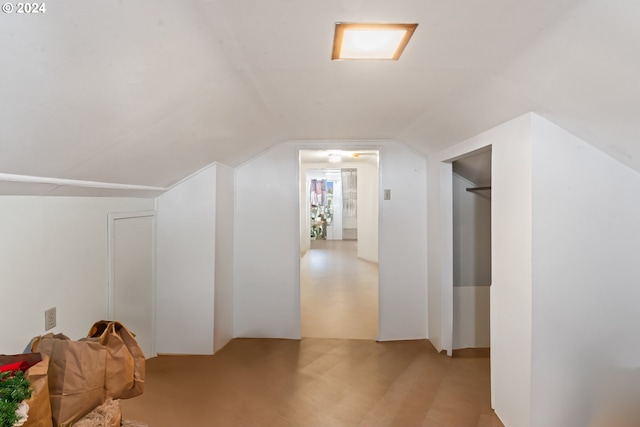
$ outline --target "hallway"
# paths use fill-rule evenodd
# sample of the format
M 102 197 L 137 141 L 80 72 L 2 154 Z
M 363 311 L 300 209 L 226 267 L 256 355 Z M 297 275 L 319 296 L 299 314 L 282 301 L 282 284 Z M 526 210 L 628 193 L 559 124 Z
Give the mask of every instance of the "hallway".
M 357 258 L 357 241 L 312 240 L 310 249 L 301 260 L 301 325 L 303 337 L 324 338 L 341 338 L 375 340 L 377 336 L 378 324 L 378 265 Z

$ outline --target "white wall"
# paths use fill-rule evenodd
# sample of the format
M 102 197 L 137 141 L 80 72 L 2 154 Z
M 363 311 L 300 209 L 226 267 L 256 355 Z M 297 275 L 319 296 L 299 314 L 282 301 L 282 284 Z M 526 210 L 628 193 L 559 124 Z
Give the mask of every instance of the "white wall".
M 51 307 L 57 307 L 57 327 L 50 331 L 63 333 L 74 339 L 85 337 L 90 327 L 95 321 L 107 318 L 107 296 L 108 274 L 107 251 L 107 214 L 113 212 L 128 212 L 154 209 L 154 199 L 113 198 L 1 196 L 0 201 L 0 269 L 2 296 L 0 350 L 4 353 L 21 353 L 31 338 L 44 333 L 44 311 Z
M 442 247 L 445 231 L 442 226 L 441 209 L 441 178 L 441 163 L 436 156 L 429 156 L 427 163 L 427 179 L 428 213 L 427 217 L 428 283 L 428 336 L 430 341 L 439 352 L 445 349 L 442 317 L 443 313 L 443 288 L 442 284 L 443 278 L 443 260 L 445 252 Z M 449 173 L 451 173 L 451 164 L 442 164 L 449 166 Z
M 572 135 L 538 116 L 533 117 L 533 283 L 532 426 L 542 427 L 595 425 L 594 420 L 600 413 L 609 411 L 633 423 L 626 424 L 609 416 L 607 425 L 635 425 L 640 418 L 638 386 L 640 343 L 640 271 L 638 267 L 640 248 L 640 175 Z M 636 381 L 632 395 L 625 381 Z M 608 407 L 612 402 L 623 407 Z
M 157 311 L 156 348 L 158 353 L 197 354 L 212 354 L 214 347 L 214 295 L 215 271 L 214 267 L 216 238 L 215 233 L 216 165 L 212 165 L 184 181 L 157 198 Z
M 380 189 L 391 189 L 391 200 L 383 200 L 380 196 L 379 235 L 379 330 L 378 341 L 426 338 L 428 329 L 427 318 L 427 251 L 426 235 L 427 213 L 426 190 L 426 160 L 403 146 L 395 143 L 386 143 L 380 151 Z
M 490 286 L 455 286 L 453 290 L 454 317 L 453 320 L 453 349 L 474 348 L 490 347 Z
M 334 214 L 331 223 L 327 232 L 327 238 L 334 240 L 342 240 L 343 220 L 343 203 L 342 182 L 341 175 L 330 179 L 333 183 L 333 204 Z M 309 184 L 308 189 L 310 186 L 310 182 Z
M 378 170 L 375 164 L 367 163 L 362 163 L 355 166 L 348 166 L 357 168 L 357 236 L 358 240 L 357 251 L 358 257 L 370 262 L 378 263 L 379 259 L 379 220 L 378 216 L 379 202 L 379 193 Z
M 429 337 L 436 348 L 450 350 L 453 346 L 453 295 L 452 168 L 449 162 L 474 151 L 492 146 L 492 267 L 491 306 L 491 347 L 492 405 L 506 426 L 526 426 L 530 425 L 531 399 L 531 294 L 532 290 L 531 265 L 531 114 L 526 114 L 461 143 L 430 158 L 429 163 L 429 304 Z
M 299 232 L 300 244 L 300 258 L 310 249 L 310 207 L 306 201 L 309 200 L 309 190 L 310 182 L 307 186 L 307 181 L 306 170 L 312 167 L 301 162 L 300 166 L 299 175 L 300 184 L 299 187 L 300 213 L 299 222 L 300 228 Z
M 531 118 L 529 113 L 488 132 L 485 136 L 492 140 L 492 275 L 491 298 L 491 352 L 492 406 L 505 425 L 509 427 L 525 427 L 530 425 L 531 411 L 532 287 L 532 223 L 531 142 L 530 138 Z
M 492 144 L 492 269 L 493 283 L 491 290 L 492 405 L 506 426 L 525 426 L 623 425 L 622 418 L 634 422 L 640 417 L 637 379 L 640 371 L 637 356 L 640 351 L 640 313 L 636 305 L 640 297 L 640 273 L 636 267 L 640 244 L 640 202 L 637 197 L 640 189 L 640 175 L 565 131 L 534 114 L 527 114 L 473 138 L 441 155 L 444 160 Z M 430 285 L 447 294 L 443 272 Z M 445 241 L 446 222 L 440 218 L 440 233 L 429 233 Z M 430 303 L 441 303 L 442 323 L 446 321 L 444 297 Z M 436 254 L 430 261 L 443 265 L 444 253 Z M 432 247 L 443 246 L 442 242 L 434 242 Z M 434 184 L 429 187 L 437 191 L 439 184 Z
M 317 149 L 321 143 L 284 143 L 276 146 L 238 168 L 236 172 L 236 222 L 235 273 L 236 277 L 234 331 L 238 337 L 265 337 L 300 338 L 299 256 L 300 228 L 298 153 L 300 149 Z M 395 142 L 375 142 L 381 151 L 380 164 L 383 188 L 392 188 L 392 200 L 380 204 L 379 263 L 380 269 L 379 340 L 426 338 L 426 308 L 426 160 Z M 267 207 L 272 221 L 264 222 L 263 207 Z M 342 148 L 338 145 L 328 148 Z
M 234 214 L 234 181 L 234 169 L 218 164 L 216 168 L 215 229 L 215 278 L 214 327 L 214 351 L 218 351 L 233 338 L 233 280 Z
M 235 266 L 234 333 L 236 337 L 300 338 L 299 245 L 300 236 L 299 219 L 299 203 L 298 148 L 292 144 L 279 144 L 236 169 L 236 205 L 234 262 Z

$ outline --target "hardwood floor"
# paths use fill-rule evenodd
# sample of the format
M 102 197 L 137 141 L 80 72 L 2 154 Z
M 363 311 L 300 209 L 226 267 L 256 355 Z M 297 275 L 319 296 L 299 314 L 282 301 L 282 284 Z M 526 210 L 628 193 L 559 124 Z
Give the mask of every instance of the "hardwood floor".
M 328 338 L 347 338 L 376 340 L 378 325 L 378 265 L 357 258 L 357 241 L 341 241 L 319 240 L 311 242 L 311 248 L 301 260 L 301 328 L 303 337 Z
M 494 427 L 503 426 L 490 408 L 489 358 L 450 358 L 438 353 L 427 340 L 378 343 L 368 340 L 306 338 L 300 341 L 268 339 L 235 339 L 214 356 L 163 356 L 148 360 L 145 394 L 122 402 L 123 418 L 144 421 L 153 427 L 274 426 L 370 426 Z

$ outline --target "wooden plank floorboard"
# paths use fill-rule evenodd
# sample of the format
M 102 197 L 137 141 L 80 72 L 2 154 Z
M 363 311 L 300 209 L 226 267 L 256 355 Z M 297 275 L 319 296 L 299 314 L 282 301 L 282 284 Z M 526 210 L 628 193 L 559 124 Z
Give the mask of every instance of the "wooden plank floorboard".
M 306 338 L 300 341 L 268 339 L 235 339 L 214 356 L 162 356 L 148 360 L 145 394 L 133 399 L 121 401 L 124 418 L 143 421 L 154 427 L 319 426 L 379 426 L 496 427 L 503 426 L 490 408 L 489 358 L 450 358 L 438 353 L 427 340 L 378 343 L 365 340 Z

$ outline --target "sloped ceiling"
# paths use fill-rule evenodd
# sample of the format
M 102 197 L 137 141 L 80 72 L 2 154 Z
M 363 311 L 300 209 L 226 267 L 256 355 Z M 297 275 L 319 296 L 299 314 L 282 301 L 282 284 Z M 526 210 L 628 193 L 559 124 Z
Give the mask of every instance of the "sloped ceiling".
M 640 171 L 640 119 L 640 54 L 640 4 L 632 1 L 515 0 L 396 0 L 198 0 L 166 1 L 67 0 L 47 3 L 44 15 L 2 14 L 0 22 L 0 173 L 166 188 L 213 161 L 235 166 L 280 141 L 396 139 L 425 154 L 440 150 L 526 112 L 535 111 Z M 332 62 L 330 58 L 334 24 L 340 22 L 419 22 L 419 26 L 402 58 L 396 62 Z M 45 193 L 56 186 L 19 184 L 11 190 L 5 182 L 0 192 Z
M 487 150 L 464 157 L 453 162 L 453 172 L 472 183 L 477 187 L 491 186 L 492 182 L 491 177 L 491 150 Z

